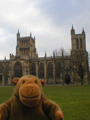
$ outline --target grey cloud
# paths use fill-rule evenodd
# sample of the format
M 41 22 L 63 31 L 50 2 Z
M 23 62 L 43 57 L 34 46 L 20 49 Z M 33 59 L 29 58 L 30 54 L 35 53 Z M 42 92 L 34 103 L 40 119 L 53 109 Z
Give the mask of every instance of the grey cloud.
M 14 1 L 8 0 L 3 0 L 3 1 L 0 5 L 0 40 L 0 58 L 4 58 L 5 55 L 5 53 L 8 58 L 9 54 L 10 53 L 11 53 L 15 54 L 16 40 L 16 34 L 18 29 L 20 30 L 21 36 L 31 35 L 30 34 L 30 32 L 32 32 L 32 36 L 35 36 L 36 38 L 36 45 L 39 56 L 44 56 L 45 51 L 49 54 L 47 55 L 51 55 L 54 49 L 58 49 L 62 47 L 65 49 L 69 49 L 71 48 L 70 33 L 71 25 L 73 24 L 77 33 L 81 33 L 82 29 L 82 27 L 84 27 L 86 32 L 87 37 L 87 48 L 90 52 L 89 43 L 90 43 L 89 40 L 90 34 L 89 36 L 90 30 L 89 31 L 90 21 L 90 14 L 89 10 L 90 8 L 89 6 L 90 2 L 85 0 L 83 0 L 82 4 L 81 5 L 81 0 L 37 0 L 34 1 L 32 0 L 12 0 Z

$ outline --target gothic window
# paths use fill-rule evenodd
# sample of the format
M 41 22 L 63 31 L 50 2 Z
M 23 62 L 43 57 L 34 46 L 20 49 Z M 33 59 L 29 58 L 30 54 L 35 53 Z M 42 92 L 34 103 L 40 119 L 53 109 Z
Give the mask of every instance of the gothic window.
M 0 85 L 2 82 L 2 75 L 0 75 Z
M 4 78 L 5 79 L 4 84 L 7 85 L 8 83 L 8 75 L 5 75 Z
M 76 44 L 78 50 L 79 48 L 79 39 L 76 39 Z
M 44 64 L 42 63 L 40 63 L 39 68 L 39 78 L 44 78 Z
M 80 46 L 81 50 L 83 47 L 82 43 L 82 39 L 80 37 Z
M 21 77 L 22 75 L 22 66 L 20 62 L 16 62 L 14 66 L 14 77 Z
M 4 65 L 0 64 L 0 72 L 4 73 L 8 73 L 9 69 L 9 65 L 7 64 L 2 64 Z
M 9 64 L 6 64 L 4 68 L 4 72 L 7 73 L 9 72 Z
M 50 62 L 49 61 L 47 68 L 47 77 L 49 78 L 53 78 L 53 64 Z
M 31 74 L 36 76 L 36 64 L 34 63 L 32 63 L 31 68 Z
M 60 78 L 61 68 L 61 63 L 59 62 L 57 62 L 55 68 L 56 66 L 56 78 Z
M 3 72 L 4 68 L 4 67 L 1 62 L 0 67 L 0 72 Z

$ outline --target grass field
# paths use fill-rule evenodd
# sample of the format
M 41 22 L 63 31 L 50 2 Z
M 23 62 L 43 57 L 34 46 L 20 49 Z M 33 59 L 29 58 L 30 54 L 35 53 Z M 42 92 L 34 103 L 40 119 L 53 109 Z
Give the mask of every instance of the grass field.
M 66 86 L 62 87 L 58 86 L 45 86 L 43 89 L 43 90 L 45 94 L 45 96 L 46 96 L 57 103 L 61 108 L 65 117 L 65 120 L 90 120 L 90 86 L 88 85 L 84 85 L 86 86 Z M 8 100 L 8 97 L 9 99 L 13 91 L 14 87 L 0 87 L 0 104 L 7 100 Z

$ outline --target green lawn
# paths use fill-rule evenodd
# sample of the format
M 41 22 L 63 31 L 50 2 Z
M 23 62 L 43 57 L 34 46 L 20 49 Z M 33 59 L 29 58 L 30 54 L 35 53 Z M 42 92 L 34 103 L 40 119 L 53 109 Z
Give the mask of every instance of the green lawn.
M 89 85 L 85 85 L 83 86 L 66 86 L 62 87 L 58 86 L 45 86 L 43 89 L 43 90 L 45 94 L 45 96 L 46 96 L 57 103 L 61 108 L 65 117 L 65 120 L 90 120 L 90 87 Z M 5 101 L 9 99 L 11 95 L 14 88 L 15 87 L 0 87 L 0 104 Z

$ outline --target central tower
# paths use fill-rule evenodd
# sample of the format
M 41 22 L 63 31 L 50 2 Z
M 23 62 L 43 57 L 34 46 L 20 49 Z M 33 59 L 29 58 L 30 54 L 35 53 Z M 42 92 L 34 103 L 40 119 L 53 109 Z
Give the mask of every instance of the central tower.
M 16 56 L 22 56 L 20 57 L 25 56 L 27 56 L 31 58 L 36 58 L 37 57 L 35 43 L 35 36 L 33 39 L 31 34 L 30 32 L 30 36 L 26 37 L 20 37 L 20 34 L 18 29 L 17 37 L 17 41 L 16 52 Z

